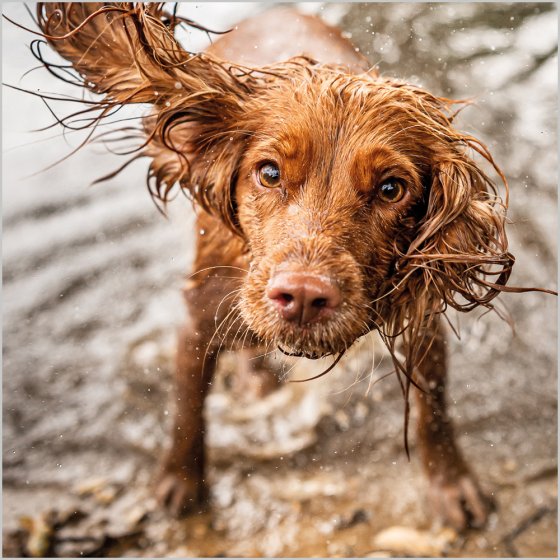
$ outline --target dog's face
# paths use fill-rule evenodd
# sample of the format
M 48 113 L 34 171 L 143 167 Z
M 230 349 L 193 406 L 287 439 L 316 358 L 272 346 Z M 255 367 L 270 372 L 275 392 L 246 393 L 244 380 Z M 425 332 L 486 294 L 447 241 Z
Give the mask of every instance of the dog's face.
M 249 249 L 250 269 L 241 293 L 240 308 L 247 323 L 264 341 L 273 341 L 289 352 L 307 356 L 317 356 L 344 351 L 359 337 L 374 328 L 384 328 L 394 315 L 399 298 L 420 298 L 428 286 L 421 271 L 397 273 L 413 242 L 423 236 L 430 221 L 439 254 L 475 251 L 478 243 L 489 243 L 488 234 L 476 232 L 483 215 L 470 214 L 483 194 L 484 177 L 476 166 L 453 146 L 454 137 L 429 95 L 424 99 L 410 89 L 366 75 L 356 76 L 321 73 L 314 78 L 273 89 L 247 104 L 247 115 L 258 115 L 258 119 L 247 118 L 244 127 L 252 131 L 238 160 L 233 194 L 239 227 Z M 437 224 L 436 215 L 444 221 Z
M 431 148 L 421 134 L 416 134 L 404 108 L 383 104 L 384 89 L 369 78 L 347 78 L 331 85 L 332 76 L 321 79 L 293 88 L 293 92 L 278 91 L 259 102 L 260 107 L 267 106 L 269 111 L 259 111 L 261 118 L 240 162 L 235 194 L 240 228 L 248 246 L 251 263 L 240 304 L 245 320 L 265 341 L 273 340 L 289 351 L 306 355 L 319 355 L 343 351 L 381 320 L 372 303 L 394 271 L 396 250 L 404 251 L 425 208 L 425 186 L 430 168 L 426 161 Z

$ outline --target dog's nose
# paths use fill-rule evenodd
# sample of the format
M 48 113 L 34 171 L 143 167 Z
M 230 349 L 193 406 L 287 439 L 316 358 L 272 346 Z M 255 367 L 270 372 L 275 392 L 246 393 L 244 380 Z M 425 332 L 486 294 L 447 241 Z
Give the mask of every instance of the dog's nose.
M 333 281 L 327 277 L 304 273 L 288 272 L 280 272 L 269 281 L 266 292 L 267 297 L 272 301 L 283 319 L 303 325 L 311 323 L 327 317 L 340 305 L 342 299 L 340 291 Z

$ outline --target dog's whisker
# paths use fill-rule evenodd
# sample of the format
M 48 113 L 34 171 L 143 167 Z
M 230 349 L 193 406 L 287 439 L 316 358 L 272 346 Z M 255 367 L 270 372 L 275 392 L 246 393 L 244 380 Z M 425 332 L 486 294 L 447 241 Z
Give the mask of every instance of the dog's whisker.
M 242 342 L 241 347 L 243 350 L 245 347 L 246 339 L 249 333 L 250 335 L 250 332 L 252 337 L 252 334 L 251 329 L 247 326 L 244 332 L 243 338 Z M 250 347 L 251 347 L 250 343 L 249 346 Z
M 237 329 L 236 333 L 233 338 L 231 344 L 229 344 L 229 349 L 233 349 L 235 342 L 235 338 L 240 329 L 244 327 L 244 322 L 243 324 L 242 318 L 237 315 L 231 322 L 226 331 L 223 335 L 221 339 L 220 348 L 224 347 L 227 342 L 229 333 L 233 328 L 235 324 L 239 321 L 239 325 Z
M 223 303 L 229 298 L 233 296 L 234 297 L 243 289 L 241 288 L 237 288 L 239 289 L 234 289 L 229 292 L 225 295 L 223 297 L 218 304 L 216 308 L 215 314 L 215 318 L 219 317 L 219 315 L 220 309 Z M 215 320 L 215 326 L 216 324 L 216 318 Z
M 235 309 L 231 309 L 229 312 L 221 322 L 215 329 L 208 343 L 207 344 L 202 363 L 202 369 L 204 370 L 205 365 L 208 354 L 212 346 L 212 344 L 219 331 L 222 326 L 230 317 L 235 315 Z
M 243 330 L 244 328 L 243 333 L 246 331 L 247 327 L 240 316 L 238 316 L 240 322 L 236 332 L 233 337 L 230 345 L 229 346 L 232 350 L 236 348 L 236 344 L 237 338 L 242 328 Z M 229 335 L 229 330 L 227 331 L 225 336 Z M 241 345 L 241 352 L 244 348 L 243 345 L 242 347 Z
M 250 360 L 256 360 L 262 358 L 264 358 L 275 353 L 276 352 L 276 348 L 273 348 L 271 351 L 267 351 L 261 354 L 258 354 L 250 358 Z M 269 344 L 272 345 L 272 343 Z
M 186 280 L 190 279 L 199 274 L 211 270 L 226 268 L 237 270 L 238 270 L 247 274 L 248 270 L 238 267 L 229 265 L 214 265 L 216 266 L 211 266 L 200 269 L 186 276 Z M 218 278 L 222 278 L 219 276 L 215 277 Z

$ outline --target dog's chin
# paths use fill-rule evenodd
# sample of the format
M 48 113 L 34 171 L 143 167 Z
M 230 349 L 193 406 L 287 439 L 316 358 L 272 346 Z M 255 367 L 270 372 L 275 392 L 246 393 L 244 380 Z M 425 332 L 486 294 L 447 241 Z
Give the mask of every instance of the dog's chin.
M 326 356 L 339 354 L 347 350 L 359 337 L 361 333 L 344 339 L 337 335 L 337 328 L 321 325 L 316 325 L 309 327 L 300 327 L 281 325 L 276 325 L 276 329 L 266 334 L 264 338 L 277 347 L 280 351 L 286 355 L 311 359 L 318 359 Z

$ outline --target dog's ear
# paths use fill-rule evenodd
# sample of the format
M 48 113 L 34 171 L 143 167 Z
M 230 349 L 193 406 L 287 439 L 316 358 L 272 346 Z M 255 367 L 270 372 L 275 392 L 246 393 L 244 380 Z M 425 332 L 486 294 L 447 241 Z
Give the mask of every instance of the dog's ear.
M 523 289 L 506 287 L 515 259 L 509 251 L 505 228 L 507 201 L 507 182 L 484 145 L 471 136 L 463 135 L 451 128 L 446 135 L 438 135 L 432 155 L 433 159 L 425 179 L 426 198 L 423 215 L 401 249 L 397 249 L 396 273 L 385 288 L 386 298 L 380 298 L 385 322 L 381 333 L 393 356 L 395 367 L 407 376 L 405 388 L 412 378 L 417 380 L 416 367 L 431 347 L 436 317 L 451 307 L 464 312 L 480 306 L 493 310 L 493 299 L 503 291 L 524 291 Z M 499 197 L 495 185 L 478 164 L 465 151 L 469 148 L 477 152 L 490 164 L 504 184 L 505 193 L 504 200 Z M 396 334 L 401 334 L 403 361 L 395 355 Z
M 443 303 L 462 311 L 468 311 L 480 305 L 489 306 L 494 297 L 500 293 L 508 281 L 515 258 L 509 253 L 505 226 L 507 203 L 507 184 L 505 178 L 484 146 L 474 138 L 457 134 L 452 143 L 435 156 L 428 179 L 426 211 L 418 227 L 415 238 L 408 248 L 405 259 L 412 267 L 420 267 L 425 283 Z M 474 148 L 492 165 L 504 184 L 505 196 L 502 201 L 494 184 L 475 161 L 464 152 L 467 147 Z
M 385 80 L 383 85 L 386 100 L 401 109 L 405 108 L 411 147 L 418 155 L 424 181 L 424 196 L 416 225 L 405 232 L 406 238 L 399 241 L 395 266 L 397 272 L 388 287 L 401 301 L 404 309 L 406 297 L 414 307 L 420 305 L 419 297 L 429 300 L 420 314 L 442 311 L 449 305 L 463 312 L 480 305 L 491 307 L 491 302 L 504 288 L 510 275 L 514 260 L 508 249 L 505 225 L 508 200 L 508 185 L 504 175 L 483 143 L 471 135 L 460 132 L 452 123 L 456 115 L 468 102 L 451 100 L 435 96 L 420 88 L 399 81 Z M 501 196 L 495 182 L 484 170 L 484 166 L 502 183 Z M 409 315 L 419 315 L 414 311 L 409 309 Z
M 410 148 L 416 152 L 422 169 L 425 195 L 415 214 L 415 224 L 403 229 L 402 236 L 394 241 L 395 262 L 394 272 L 381 289 L 376 305 L 383 320 L 382 334 L 390 348 L 394 349 L 397 334 L 402 334 L 404 357 L 403 363 L 395 362 L 397 367 L 411 377 L 421 357 L 419 353 L 430 322 L 449 307 L 465 312 L 480 306 L 492 309 L 494 298 L 503 291 L 523 291 L 506 286 L 515 260 L 509 252 L 505 228 L 508 193 L 507 181 L 484 144 L 472 136 L 458 131 L 453 124 L 456 102 L 434 96 L 423 90 L 407 84 L 387 81 L 386 98 L 390 97 L 407 111 Z M 503 184 L 501 198 L 498 188 L 484 167 Z
M 152 195 L 165 202 L 169 198 L 172 187 L 178 184 L 207 209 L 216 213 L 231 227 L 236 228 L 230 189 L 243 148 L 244 136 L 241 132 L 245 102 L 267 79 L 205 54 L 192 54 L 185 51 L 173 35 L 176 27 L 190 22 L 164 10 L 162 3 L 39 3 L 37 9 L 38 23 L 49 44 L 72 64 L 72 68 L 48 62 L 40 55 L 42 61 L 52 73 L 100 95 L 89 103 L 96 116 L 91 119 L 92 127 L 126 104 L 152 104 L 151 116 L 143 121 L 142 130 L 147 136 L 139 152 L 151 158 L 149 184 Z

